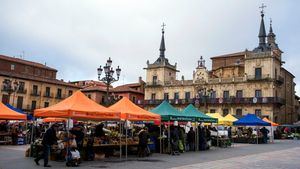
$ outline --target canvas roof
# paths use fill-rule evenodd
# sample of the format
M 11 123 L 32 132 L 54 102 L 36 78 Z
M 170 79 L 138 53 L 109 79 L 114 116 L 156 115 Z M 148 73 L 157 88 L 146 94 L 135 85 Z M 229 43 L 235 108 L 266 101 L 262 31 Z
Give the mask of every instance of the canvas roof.
M 128 97 L 123 97 L 123 98 L 113 105 L 109 107 L 111 109 L 117 111 L 121 113 L 121 119 L 135 121 L 160 121 L 160 115 L 147 111 L 136 105 L 127 98 Z
M 268 118 L 264 117 L 262 120 L 271 124 L 271 126 L 277 126 L 280 125 L 276 123 L 269 120 Z
M 26 120 L 26 118 L 27 118 L 25 114 L 22 114 L 15 111 L 11 109 L 5 105 L 1 102 L 0 103 L 0 119 L 3 120 Z
M 238 126 L 270 126 L 271 124 L 267 122 L 264 121 L 255 115 L 253 114 L 247 114 L 247 115 L 238 120 L 234 122 L 233 121 L 233 125 Z
M 150 111 L 157 114 L 161 115 L 162 122 L 163 121 L 195 121 L 195 117 L 188 116 L 185 114 L 181 112 L 175 108 L 166 101 L 163 101 L 162 103 Z
M 98 104 L 84 95 L 81 91 L 76 91 L 73 95 L 58 103 L 52 106 L 45 108 L 40 109 L 36 109 L 34 112 L 34 116 L 39 117 L 50 117 L 69 118 L 87 120 L 120 120 L 120 112 L 112 110 Z
M 190 104 L 181 112 L 187 115 L 188 116 L 195 117 L 196 119 L 196 121 L 202 122 L 206 122 L 217 123 L 218 119 L 217 118 L 213 118 L 199 111 L 191 104 Z

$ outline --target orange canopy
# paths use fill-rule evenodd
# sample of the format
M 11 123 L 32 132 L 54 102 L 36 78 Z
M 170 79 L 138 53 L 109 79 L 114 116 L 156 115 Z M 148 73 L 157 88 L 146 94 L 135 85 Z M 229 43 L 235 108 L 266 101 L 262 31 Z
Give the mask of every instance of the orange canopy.
M 43 121 L 43 122 L 47 123 L 48 122 L 60 122 L 67 121 L 67 119 L 65 118 L 58 118 L 50 117 L 46 117 L 48 118 L 44 118 Z
M 113 105 L 108 108 L 112 108 L 110 109 L 121 112 L 121 118 L 125 120 L 138 121 L 160 121 L 161 116 L 157 114 L 152 113 L 143 109 L 131 102 L 128 98 L 124 97 L 122 99 Z
M 49 107 L 40 109 L 36 109 L 33 114 L 37 117 L 49 117 L 70 118 L 76 119 L 97 120 L 120 120 L 120 112 L 111 110 L 111 109 L 102 106 L 93 101 L 84 95 L 81 91 L 77 91 L 71 96 L 60 102 L 59 103 Z
M 0 119 L 5 120 L 26 120 L 26 118 L 27 118 L 25 114 L 22 114 L 15 111 L 9 108 L 1 102 L 0 103 Z
M 269 118 L 264 117 L 262 120 L 271 124 L 271 126 L 278 126 L 279 124 L 273 122 L 268 119 Z

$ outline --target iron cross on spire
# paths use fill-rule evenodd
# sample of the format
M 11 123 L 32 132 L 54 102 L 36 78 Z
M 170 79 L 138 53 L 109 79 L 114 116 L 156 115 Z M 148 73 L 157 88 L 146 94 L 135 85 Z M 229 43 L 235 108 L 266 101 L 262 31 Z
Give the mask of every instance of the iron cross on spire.
M 162 29 L 163 34 L 164 33 L 164 29 L 166 25 L 163 21 L 163 24 L 161 25 Z
M 261 4 L 263 5 L 259 7 L 261 10 L 261 14 L 264 14 L 264 8 L 268 7 L 265 5 L 264 4 L 264 3 Z

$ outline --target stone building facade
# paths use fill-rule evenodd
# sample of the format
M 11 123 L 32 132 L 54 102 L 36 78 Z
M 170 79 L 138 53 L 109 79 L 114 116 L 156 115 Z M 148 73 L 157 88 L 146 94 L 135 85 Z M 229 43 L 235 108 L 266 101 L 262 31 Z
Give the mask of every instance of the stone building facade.
M 57 103 L 61 101 L 67 97 L 71 95 L 76 91 L 80 89 L 78 86 L 56 79 L 57 70 L 39 63 L 29 61 L 17 58 L 1 55 L 0 56 L 0 82 L 1 84 L 0 99 L 3 103 L 8 104 L 23 110 L 27 112 L 33 112 L 34 109 L 47 107 Z
M 212 69 L 208 70 L 205 65 L 205 60 L 201 57 L 196 68 L 193 73 L 193 80 L 176 79 L 176 72 L 177 74 L 176 64 L 172 65 L 164 55 L 165 49 L 164 31 L 163 29 L 159 57 L 152 65 L 147 60 L 146 75 L 146 81 L 144 106 L 148 109 L 154 108 L 164 100 L 167 100 L 177 108 L 182 109 L 190 103 L 194 105 L 204 112 L 208 112 L 213 113 L 217 112 L 223 115 L 230 114 L 241 116 L 249 113 L 253 113 L 261 117 L 268 117 L 269 119 L 279 123 L 292 123 L 298 120 L 296 107 L 295 90 L 294 75 L 283 67 L 282 52 L 279 48 L 275 40 L 276 36 L 273 31 L 271 22 L 268 35 L 266 32 L 264 22 L 264 14 L 262 10 L 261 15 L 261 22 L 259 32 L 259 45 L 254 49 L 235 53 L 212 57 Z

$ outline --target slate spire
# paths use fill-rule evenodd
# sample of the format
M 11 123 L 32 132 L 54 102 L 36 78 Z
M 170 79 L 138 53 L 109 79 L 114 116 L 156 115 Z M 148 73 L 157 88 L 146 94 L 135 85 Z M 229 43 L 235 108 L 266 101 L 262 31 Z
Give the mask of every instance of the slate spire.
M 160 57 L 164 58 L 165 56 L 165 49 L 166 51 L 165 47 L 164 34 L 164 27 L 166 26 L 165 23 L 163 23 L 162 28 L 162 36 L 159 51 L 160 49 Z

